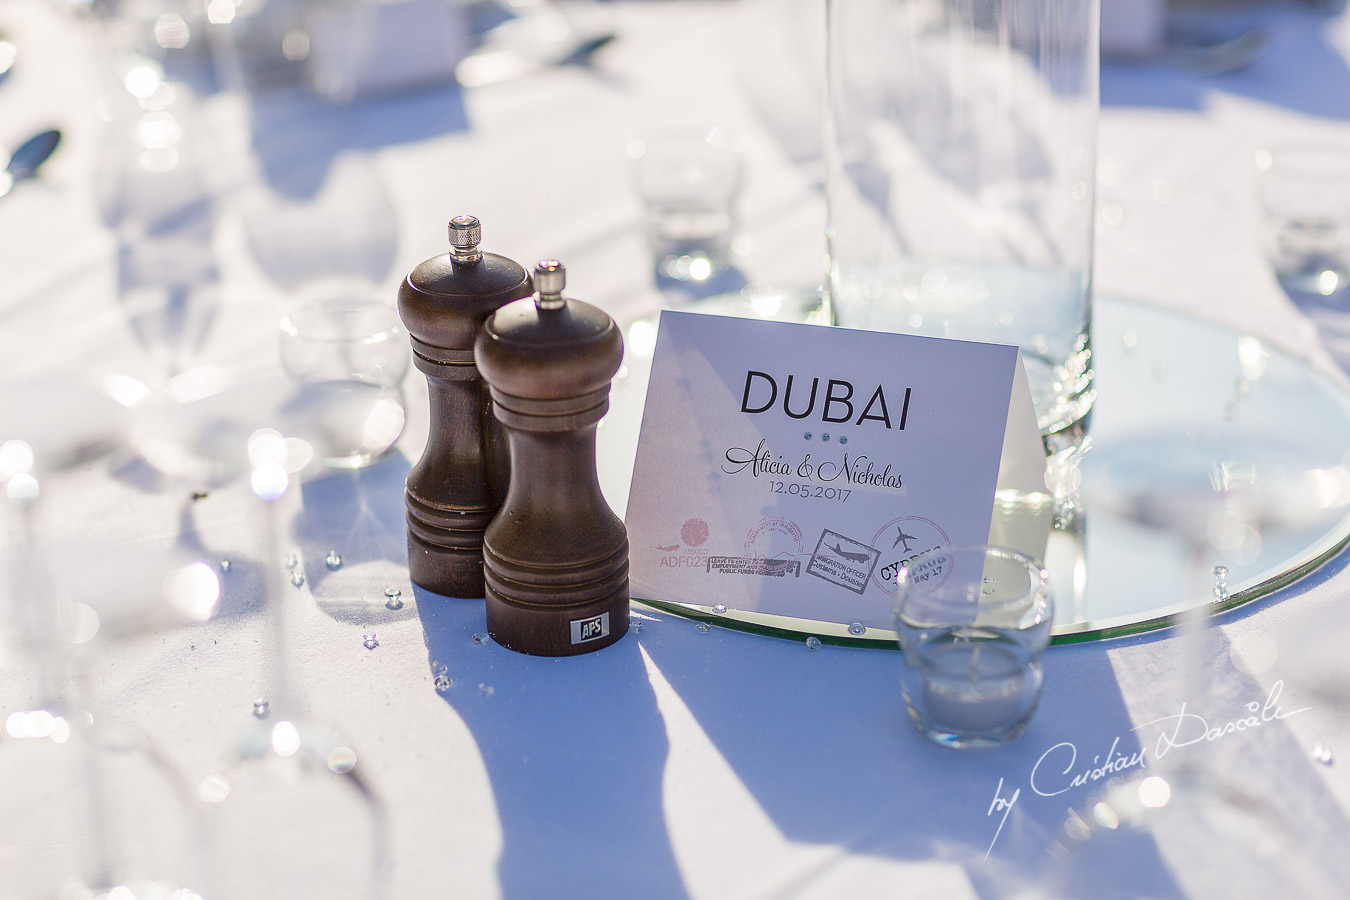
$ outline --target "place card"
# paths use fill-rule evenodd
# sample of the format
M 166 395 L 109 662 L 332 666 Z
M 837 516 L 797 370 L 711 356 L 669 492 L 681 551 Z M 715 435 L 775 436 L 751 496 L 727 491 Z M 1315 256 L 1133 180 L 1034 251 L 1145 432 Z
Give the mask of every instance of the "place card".
M 661 314 L 625 521 L 629 533 L 631 594 L 638 599 L 890 630 L 896 571 L 905 560 L 931 547 L 990 542 L 996 492 L 1044 494 L 1045 459 L 1023 363 L 1017 347 L 898 334 L 667 311 Z

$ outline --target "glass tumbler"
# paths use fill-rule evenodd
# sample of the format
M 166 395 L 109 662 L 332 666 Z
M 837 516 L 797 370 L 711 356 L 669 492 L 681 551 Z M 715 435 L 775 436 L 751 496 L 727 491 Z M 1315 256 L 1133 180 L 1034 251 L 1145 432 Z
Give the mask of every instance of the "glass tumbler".
M 1294 292 L 1333 296 L 1350 288 L 1350 143 L 1310 140 L 1289 140 L 1272 145 L 1256 154 L 1257 190 L 1266 253 L 1282 286 Z
M 681 282 L 706 282 L 725 270 L 731 263 L 731 244 L 736 232 L 737 205 L 742 179 L 742 153 L 727 131 L 716 127 L 706 130 L 677 130 L 658 133 L 630 142 L 627 152 L 633 161 L 635 182 L 646 211 L 648 233 L 658 280 Z
M 1039 701 L 1043 679 L 1040 657 L 1049 640 L 1054 606 L 1046 569 L 1030 558 L 1011 549 L 982 545 L 930 549 L 911 560 L 898 576 L 894 621 L 904 659 L 902 689 L 908 712 L 921 732 L 938 743 L 960 748 L 998 745 L 1024 732 Z
M 319 463 L 330 468 L 360 468 L 380 460 L 394 445 L 404 429 L 405 413 L 401 385 L 410 365 L 409 339 L 393 306 L 352 294 L 336 294 L 307 301 L 281 319 L 280 351 L 283 368 L 298 387 L 282 406 L 281 417 L 288 432 L 309 442 Z
M 827 0 L 827 299 L 831 321 L 841 326 L 1021 345 L 1042 434 L 1056 435 L 1085 420 L 1094 399 L 1090 333 L 1098 87 L 1099 0 Z

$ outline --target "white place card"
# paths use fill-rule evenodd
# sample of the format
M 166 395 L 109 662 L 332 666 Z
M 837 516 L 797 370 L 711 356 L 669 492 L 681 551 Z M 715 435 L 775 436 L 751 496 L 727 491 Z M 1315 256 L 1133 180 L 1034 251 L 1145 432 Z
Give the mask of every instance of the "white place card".
M 627 508 L 633 598 L 890 629 L 895 575 L 904 559 L 935 546 L 989 542 L 996 491 L 1044 493 L 1044 454 L 1021 356 L 1014 346 L 666 311 L 661 316 Z

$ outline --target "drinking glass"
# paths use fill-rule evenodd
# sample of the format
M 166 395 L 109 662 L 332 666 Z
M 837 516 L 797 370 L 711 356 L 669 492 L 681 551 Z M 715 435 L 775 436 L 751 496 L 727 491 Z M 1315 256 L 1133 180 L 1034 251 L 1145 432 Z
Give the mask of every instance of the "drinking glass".
M 401 385 L 411 363 L 408 336 L 393 306 L 366 298 L 358 293 L 346 292 L 319 296 L 288 312 L 281 321 L 280 353 L 283 368 L 299 386 L 299 392 L 286 403 L 291 428 L 306 437 L 322 464 L 330 468 L 359 468 L 376 462 L 392 449 L 406 424 Z
M 254 718 L 221 764 L 200 783 L 199 794 L 208 807 L 210 896 L 231 900 L 267 896 L 310 896 L 372 900 L 380 896 L 388 862 L 384 810 L 366 779 L 353 746 L 329 726 L 306 717 L 294 696 L 287 654 L 290 615 L 284 602 L 280 510 L 294 473 L 304 462 L 295 442 L 272 429 L 259 429 L 247 441 L 251 486 L 262 512 L 263 603 L 268 621 L 265 658 L 267 693 L 254 704 Z
M 219 586 L 214 571 L 175 542 L 136 539 L 115 547 L 64 540 L 58 545 L 64 565 L 58 565 L 53 525 L 70 515 L 61 502 L 63 470 L 85 466 L 95 452 L 115 449 L 116 417 L 109 410 L 71 427 L 21 407 L 4 418 L 3 435 L 23 434 L 0 443 L 0 477 L 4 500 L 0 524 L 13 532 L 2 560 L 9 576 L 0 588 L 0 638 L 19 666 L 5 680 L 0 750 L 0 846 L 23 851 L 0 853 L 0 879 L 8 895 L 31 897 L 86 896 L 191 900 L 196 876 L 197 822 L 187 783 L 153 739 L 117 710 L 86 709 L 107 657 L 95 649 L 81 654 L 84 679 L 72 683 L 70 670 L 78 646 L 98 648 L 117 636 L 172 623 L 204 620 L 214 612 Z M 97 412 L 96 396 L 55 380 L 27 403 L 62 398 L 62 411 Z
M 655 133 L 631 142 L 628 151 L 634 165 L 634 180 L 646 211 L 648 232 L 658 283 L 705 283 L 723 272 L 731 263 L 731 244 L 736 232 L 737 209 L 743 169 L 742 155 L 733 137 L 723 129 L 714 127 L 706 130 L 676 130 Z
M 1021 345 L 1042 434 L 1066 433 L 1086 417 L 1095 398 L 1090 335 L 1098 79 L 1097 0 L 827 0 L 827 299 L 835 325 Z
M 149 356 L 171 376 L 189 367 L 212 329 L 220 302 L 220 273 L 213 246 L 219 187 L 216 181 L 219 163 L 215 138 L 206 115 L 189 86 L 164 82 L 158 70 L 147 64 L 127 72 L 131 94 L 114 98 L 113 115 L 96 161 L 95 184 L 102 219 L 116 237 L 117 291 L 129 328 Z
M 1293 140 L 1274 144 L 1256 155 L 1257 190 L 1265 250 L 1281 284 L 1292 291 L 1330 296 L 1350 289 L 1350 143 L 1308 140 Z
M 1049 640 L 1053 614 L 1053 601 L 1047 572 L 1040 564 L 1016 550 L 982 545 L 930 549 L 910 560 L 898 575 L 894 619 L 904 657 L 903 692 L 909 714 L 921 732 L 938 743 L 957 748 L 992 746 L 1011 740 L 1024 731 L 1038 705 L 1043 679 L 1040 657 Z

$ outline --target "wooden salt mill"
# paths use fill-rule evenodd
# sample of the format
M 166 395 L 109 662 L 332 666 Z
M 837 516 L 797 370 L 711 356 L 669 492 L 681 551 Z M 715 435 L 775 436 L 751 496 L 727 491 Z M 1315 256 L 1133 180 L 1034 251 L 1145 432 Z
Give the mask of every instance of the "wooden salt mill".
M 562 297 L 566 270 L 555 260 L 542 261 L 534 271 L 535 300 L 520 299 L 493 313 L 475 343 L 478 364 L 490 388 L 494 413 L 507 427 L 512 473 L 507 499 L 484 535 L 487 629 L 498 643 L 514 651 L 543 656 L 567 656 L 597 650 L 615 642 L 627 631 L 629 616 L 628 543 L 625 525 L 608 506 L 599 487 L 596 465 L 596 426 L 608 410 L 610 384 L 623 358 L 621 331 L 606 313 L 587 303 Z
M 428 378 L 431 424 L 425 452 L 407 477 L 406 492 L 410 578 L 415 584 L 438 594 L 468 598 L 483 598 L 482 547 L 484 531 L 499 509 L 509 482 L 509 450 L 501 424 L 492 416 L 490 396 L 474 361 L 474 342 L 484 320 L 501 306 L 533 293 L 526 269 L 512 260 L 479 250 L 481 230 L 478 218 L 459 215 L 449 222 L 450 252 L 419 263 L 406 278 L 397 295 L 400 315 L 409 333 L 416 366 Z

